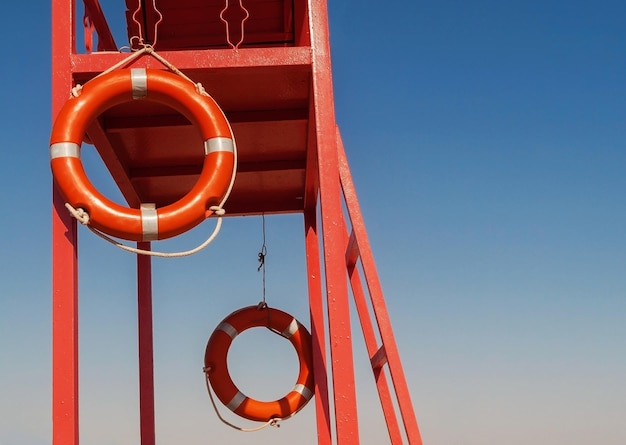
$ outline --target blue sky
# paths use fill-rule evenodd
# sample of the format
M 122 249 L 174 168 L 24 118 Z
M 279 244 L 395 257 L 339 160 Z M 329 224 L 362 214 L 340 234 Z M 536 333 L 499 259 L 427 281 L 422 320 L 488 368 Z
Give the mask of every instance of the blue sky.
M 381 8 L 381 1 L 330 1 L 331 36 L 336 111 L 425 444 L 622 444 L 626 442 L 626 197 L 626 57 L 626 5 L 617 1 L 400 1 Z M 4 5 L 0 33 L 3 57 L 0 96 L 4 109 L 0 145 L 4 156 L 0 168 L 2 223 L 0 266 L 0 445 L 38 445 L 50 442 L 50 176 L 47 151 L 50 126 L 50 5 L 36 9 L 14 2 Z M 161 444 L 211 440 L 218 444 L 279 443 L 298 437 L 301 444 L 315 444 L 312 405 L 278 429 L 247 436 L 225 429 L 212 412 L 203 386 L 201 364 L 206 341 L 216 324 L 234 309 L 258 302 L 262 290 L 255 257 L 262 242 L 260 218 L 227 219 L 220 237 L 207 250 L 191 258 L 154 261 L 155 366 L 158 440 Z M 80 229 L 81 439 L 92 445 L 138 443 L 134 259 Z M 308 323 L 301 217 L 295 215 L 267 218 L 268 302 Z M 232 347 L 236 381 L 258 398 L 280 396 L 296 365 L 288 344 L 258 335 L 244 336 Z M 363 443 L 385 443 L 382 422 L 363 349 L 356 333 L 355 358 Z M 196 245 L 210 229 L 207 223 L 179 240 L 163 243 L 163 249 Z

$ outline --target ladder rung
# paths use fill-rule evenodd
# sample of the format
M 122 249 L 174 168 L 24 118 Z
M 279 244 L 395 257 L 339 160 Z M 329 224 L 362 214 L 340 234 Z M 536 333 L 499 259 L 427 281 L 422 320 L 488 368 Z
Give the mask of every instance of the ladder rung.
M 373 369 L 382 368 L 387 362 L 387 358 L 386 351 L 384 346 L 383 344 L 371 358 L 370 361 Z
M 354 230 L 352 230 L 347 244 L 346 253 L 346 264 L 349 269 L 355 266 L 356 262 L 360 255 L 359 249 Z

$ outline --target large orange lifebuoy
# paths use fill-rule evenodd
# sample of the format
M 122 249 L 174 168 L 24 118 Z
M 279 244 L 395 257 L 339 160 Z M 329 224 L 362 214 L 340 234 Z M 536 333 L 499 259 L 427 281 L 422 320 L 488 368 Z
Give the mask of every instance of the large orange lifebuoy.
M 210 96 L 198 92 L 194 84 L 173 73 L 161 70 L 137 68 L 119 70 L 97 77 L 85 84 L 78 96 L 70 98 L 61 109 L 53 125 L 50 140 L 50 153 L 52 174 L 61 193 L 71 206 L 82 209 L 89 214 L 89 224 L 99 231 L 123 239 L 137 241 L 146 241 L 169 238 L 180 234 L 194 227 L 212 214 L 211 207 L 220 204 L 228 190 L 234 173 L 235 154 L 234 141 L 230 126 L 221 109 Z M 150 204 L 142 204 L 140 209 L 126 207 L 116 204 L 99 193 L 86 176 L 80 156 L 80 147 L 88 125 L 104 111 L 116 105 L 134 100 L 148 100 L 166 105 L 181 113 L 199 129 L 203 140 L 205 157 L 199 179 L 189 192 L 176 202 L 160 208 Z
M 206 372 L 212 388 L 221 402 L 235 413 L 250 420 L 259 421 L 267 421 L 289 417 L 304 407 L 314 394 L 314 381 L 312 363 L 311 335 L 304 326 L 289 314 L 273 308 L 254 306 L 250 306 L 234 312 L 223 320 L 211 335 L 206 348 L 204 362 Z M 248 397 L 240 392 L 230 377 L 227 366 L 227 353 L 235 336 L 252 327 L 267 327 L 289 340 L 296 350 L 299 361 L 299 374 L 294 388 L 281 399 L 267 402 L 259 401 Z

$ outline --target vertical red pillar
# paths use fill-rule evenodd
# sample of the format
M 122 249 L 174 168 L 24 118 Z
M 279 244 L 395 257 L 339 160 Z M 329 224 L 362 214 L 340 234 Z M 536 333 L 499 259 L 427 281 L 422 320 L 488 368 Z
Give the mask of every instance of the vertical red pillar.
M 322 276 L 320 250 L 320 240 L 318 232 L 317 210 L 319 187 L 319 177 L 317 165 L 317 138 L 315 114 L 315 106 L 312 99 L 309 103 L 309 117 L 307 135 L 306 181 L 304 203 L 304 222 L 306 257 L 308 280 L 309 303 L 311 323 L 313 362 L 315 381 L 315 401 L 318 441 L 318 445 L 331 445 L 332 441 L 328 383 L 328 363 L 326 351 L 326 330 L 322 284 L 323 280 Z M 314 97 L 314 91 L 311 87 L 310 96 Z
M 315 380 L 315 400 L 318 441 L 318 445 L 331 445 L 332 441 L 330 425 L 330 414 L 327 369 L 324 308 L 321 283 L 322 282 L 320 261 L 319 238 L 317 231 L 317 216 L 315 207 L 305 209 L 304 217 L 305 221 L 305 239 L 310 313 L 313 357 L 313 364 Z
M 345 259 L 345 249 L 347 244 L 344 233 L 342 196 L 337 168 L 338 163 L 333 92 L 328 27 L 328 15 L 326 2 L 310 2 L 310 17 L 312 52 L 313 87 L 317 143 L 317 164 L 319 176 L 320 204 L 326 285 L 332 376 L 332 384 L 334 397 L 335 425 L 338 445 L 359 444 L 358 426 L 349 304 Z
M 138 344 L 139 366 L 139 387 L 140 431 L 141 445 L 155 445 L 154 395 L 153 346 L 152 301 L 152 288 L 151 257 L 146 255 L 137 255 L 137 281 L 138 303 Z M 137 247 L 143 250 L 150 250 L 152 244 L 148 242 L 141 242 Z
M 53 445 L 78 445 L 78 306 L 77 283 L 77 259 L 76 244 L 77 238 L 76 221 L 69 216 L 62 199 L 55 188 L 53 192 L 52 235 L 52 250 L 53 254 L 52 271 L 52 385 Z
M 70 216 L 55 185 L 53 183 L 52 206 L 52 389 L 52 410 L 53 422 L 52 441 L 53 445 L 77 445 L 79 439 L 78 416 L 78 324 L 77 227 L 76 220 Z M 52 116 L 55 117 L 67 99 L 72 83 L 70 57 L 74 47 L 74 43 L 72 30 L 74 26 L 74 11 L 72 2 L 65 0 L 52 0 L 52 105 Z

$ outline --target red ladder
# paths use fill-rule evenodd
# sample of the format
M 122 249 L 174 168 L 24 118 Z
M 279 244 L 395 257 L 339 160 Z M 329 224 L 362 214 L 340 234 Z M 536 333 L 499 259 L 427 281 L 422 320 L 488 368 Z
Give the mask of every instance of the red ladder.
M 345 267 L 365 342 L 388 431 L 390 442 L 394 445 L 406 443 L 417 445 L 422 444 L 419 430 L 382 290 L 339 130 L 336 129 L 336 140 L 338 176 L 341 191 L 341 200 L 347 212 L 333 212 L 334 220 L 328 222 L 337 227 L 343 235 L 340 243 L 333 244 L 344 250 L 341 258 L 337 258 L 337 249 L 327 249 L 328 245 L 336 242 L 323 234 L 327 280 L 327 304 L 330 341 L 331 365 L 335 412 L 335 425 L 337 433 L 337 443 L 358 444 L 358 418 L 355 396 L 349 301 L 348 293 L 338 292 L 333 283 L 328 283 L 329 272 L 341 271 Z M 310 301 L 314 347 L 318 354 L 314 359 L 316 375 L 326 375 L 328 367 L 323 353 L 324 337 L 317 327 L 324 324 L 323 304 L 321 289 L 315 277 L 319 276 L 319 255 L 315 212 L 309 210 L 305 215 L 310 292 Z M 325 386 L 326 378 L 322 378 L 325 387 L 318 388 L 317 409 L 319 444 L 331 444 L 329 422 L 322 422 L 328 418 L 328 390 Z M 326 190 L 320 186 L 321 209 L 324 214 L 324 199 Z M 385 373 L 385 365 L 391 378 L 391 386 Z M 364 288 L 360 271 L 366 283 Z M 397 411 L 400 415 L 401 424 L 398 419 Z

